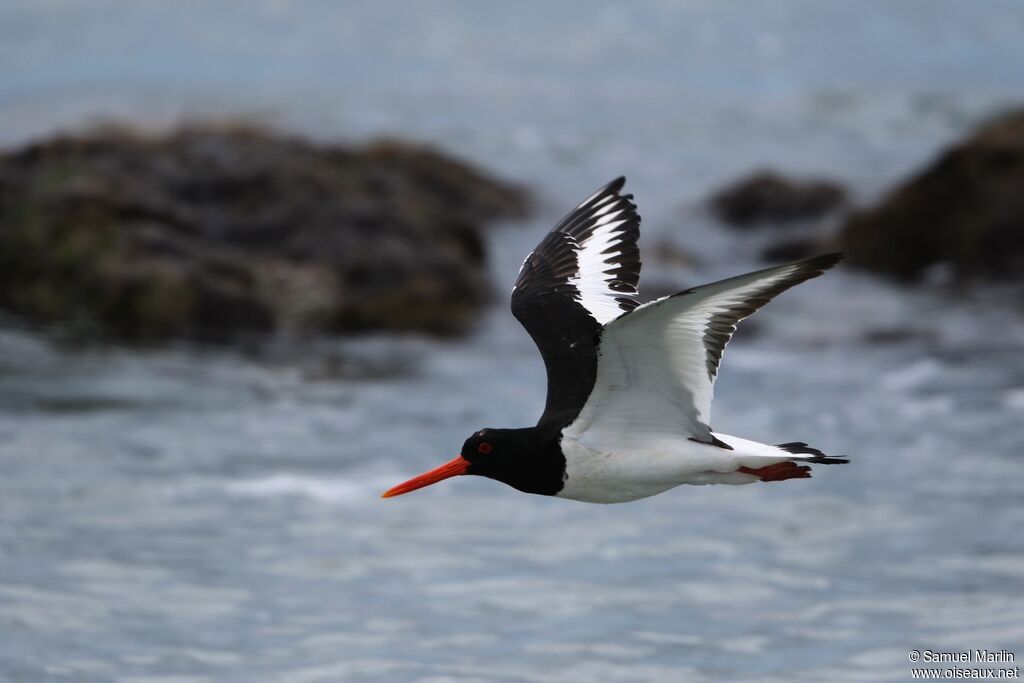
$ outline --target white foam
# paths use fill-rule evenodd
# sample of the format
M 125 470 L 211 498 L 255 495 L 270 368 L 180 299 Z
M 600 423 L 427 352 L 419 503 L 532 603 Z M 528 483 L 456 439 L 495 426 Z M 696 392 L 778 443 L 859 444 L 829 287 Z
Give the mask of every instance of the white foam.
M 308 498 L 323 503 L 340 503 L 373 497 L 379 487 L 370 482 L 357 482 L 349 479 L 312 477 L 288 473 L 278 473 L 273 475 L 228 483 L 224 489 L 230 494 L 244 497 L 267 498 L 287 497 L 291 496 Z
M 1012 410 L 1024 412 L 1024 389 L 1011 389 L 1006 392 L 1004 396 L 1004 400 L 1007 407 Z

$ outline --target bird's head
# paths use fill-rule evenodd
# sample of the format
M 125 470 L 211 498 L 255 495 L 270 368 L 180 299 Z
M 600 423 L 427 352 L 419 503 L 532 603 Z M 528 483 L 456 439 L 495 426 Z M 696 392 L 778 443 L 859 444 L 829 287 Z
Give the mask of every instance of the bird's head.
M 466 439 L 459 455 L 446 463 L 394 487 L 385 492 L 382 497 L 394 497 L 430 485 L 454 476 L 467 474 L 483 476 L 502 481 L 517 488 L 522 488 L 518 483 L 529 460 L 524 451 L 527 430 L 499 429 L 484 429 L 476 432 Z

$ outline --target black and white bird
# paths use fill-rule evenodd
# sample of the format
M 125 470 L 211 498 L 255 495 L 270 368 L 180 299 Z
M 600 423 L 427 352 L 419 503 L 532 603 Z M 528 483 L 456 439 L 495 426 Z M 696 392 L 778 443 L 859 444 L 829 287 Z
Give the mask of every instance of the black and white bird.
M 847 463 L 800 442 L 770 445 L 714 432 L 710 425 L 713 387 L 723 352 L 738 323 L 786 289 L 819 275 L 839 261 L 842 255 L 829 254 L 734 277 L 639 305 L 637 288 L 641 264 L 637 244 L 640 220 L 631 196 L 620 194 L 626 179 L 619 178 L 594 193 L 558 223 L 523 263 L 511 295 L 512 311 L 538 346 L 547 370 L 546 408 L 536 426 L 516 429 L 483 429 L 468 437 L 456 459 L 384 492 L 384 498 L 399 495 L 459 474 L 480 475 L 501 481 L 521 491 L 598 503 L 624 502 L 651 496 L 682 484 L 743 484 L 810 477 L 809 463 Z

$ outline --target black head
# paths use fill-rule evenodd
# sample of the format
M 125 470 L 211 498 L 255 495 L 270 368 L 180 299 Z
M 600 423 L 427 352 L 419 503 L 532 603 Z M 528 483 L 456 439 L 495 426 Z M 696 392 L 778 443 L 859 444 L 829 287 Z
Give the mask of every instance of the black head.
M 385 493 L 384 497 L 399 495 L 456 475 L 466 474 L 482 476 L 500 481 L 524 492 L 552 495 L 562 488 L 565 462 L 557 443 L 548 444 L 538 439 L 534 429 L 491 429 L 487 428 L 474 433 L 465 441 L 459 456 L 445 464 L 391 489 Z
M 537 429 L 493 429 L 487 428 L 474 433 L 465 441 L 460 456 L 469 462 L 466 474 L 483 476 L 500 481 L 524 492 L 551 495 L 562 489 L 565 463 L 556 439 L 548 443 Z
M 526 430 L 498 429 L 485 428 L 471 435 L 464 443 L 460 454 L 469 464 L 466 474 L 478 475 L 505 481 L 502 475 L 517 469 L 517 465 L 521 466 L 524 459 L 522 452 L 526 450 L 525 435 Z

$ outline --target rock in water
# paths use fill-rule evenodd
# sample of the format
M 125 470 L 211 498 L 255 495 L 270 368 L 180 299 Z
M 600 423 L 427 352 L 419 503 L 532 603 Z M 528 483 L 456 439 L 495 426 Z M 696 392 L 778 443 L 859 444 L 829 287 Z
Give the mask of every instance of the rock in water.
M 82 322 L 127 339 L 157 339 L 176 336 L 215 339 L 244 331 L 267 332 L 411 330 L 447 333 L 460 330 L 489 295 L 481 230 L 484 222 L 525 212 L 526 193 L 430 149 L 398 142 L 384 142 L 361 148 L 322 146 L 252 127 L 186 127 L 162 136 L 145 136 L 118 128 L 58 137 L 0 155 L 0 307 L 36 320 Z
M 845 192 L 841 186 L 829 180 L 793 180 L 771 171 L 758 171 L 714 193 L 709 202 L 711 210 L 719 220 L 735 227 L 748 228 L 760 225 L 794 223 L 818 218 L 840 206 L 845 201 Z
M 991 122 L 963 141 L 947 150 L 932 164 L 897 187 L 876 207 L 853 214 L 843 229 L 841 235 L 850 264 L 908 280 L 916 279 L 932 264 L 949 264 L 956 275 L 1024 279 L 1024 110 L 1017 110 Z

